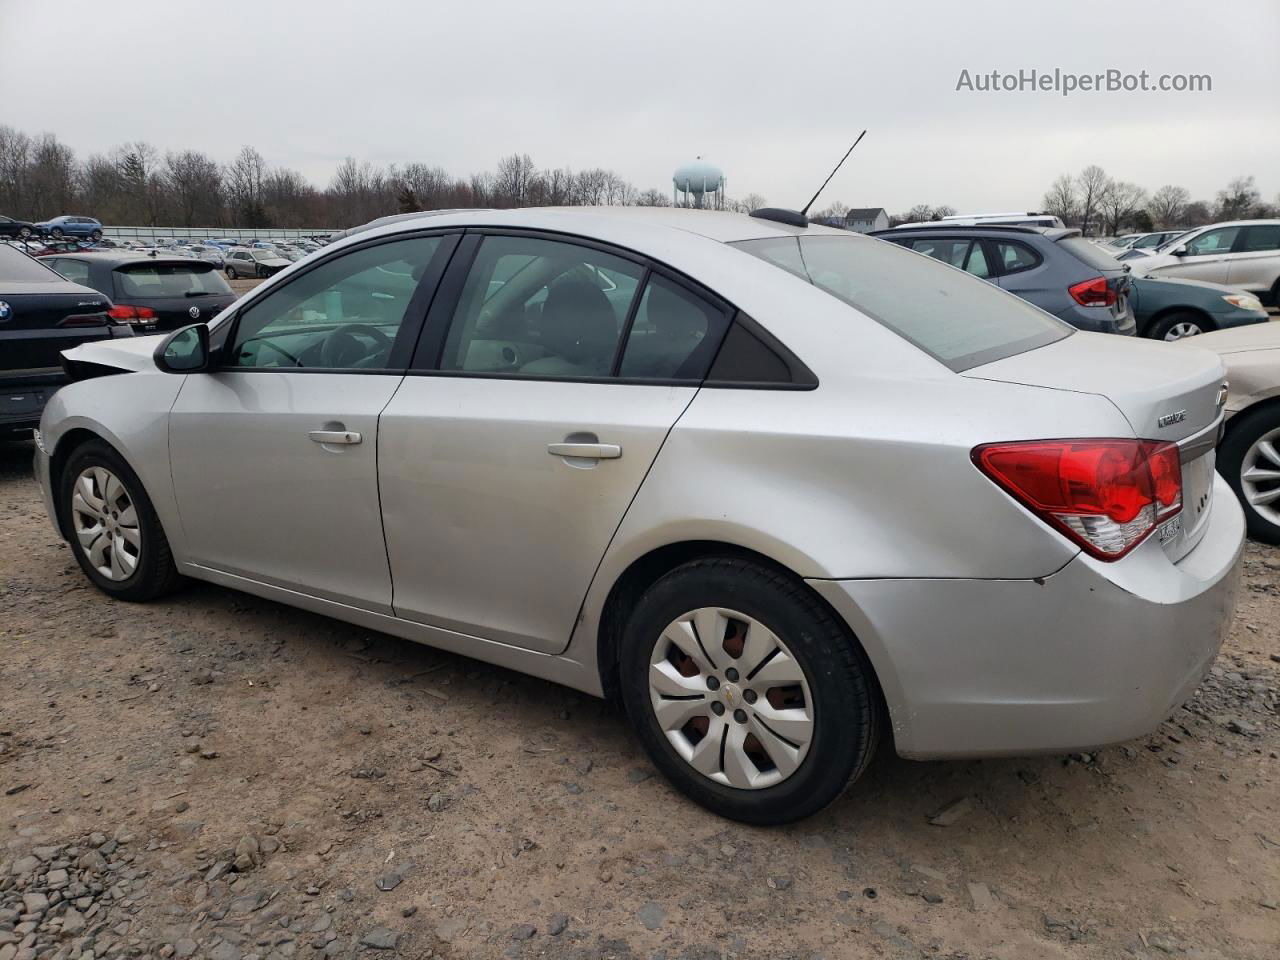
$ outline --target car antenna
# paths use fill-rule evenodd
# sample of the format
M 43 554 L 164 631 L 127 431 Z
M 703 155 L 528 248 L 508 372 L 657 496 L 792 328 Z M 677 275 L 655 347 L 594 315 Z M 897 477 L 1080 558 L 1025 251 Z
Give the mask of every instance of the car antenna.
M 807 216 L 808 211 L 813 204 L 824 189 L 866 134 L 867 130 L 865 128 L 857 138 L 843 157 L 810 200 L 800 212 L 802 216 Z

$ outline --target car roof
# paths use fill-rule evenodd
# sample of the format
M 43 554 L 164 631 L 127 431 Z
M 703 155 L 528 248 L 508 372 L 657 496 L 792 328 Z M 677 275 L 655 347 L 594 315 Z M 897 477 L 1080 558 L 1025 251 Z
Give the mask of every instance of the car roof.
M 796 227 L 774 221 L 731 212 L 667 207 L 576 207 L 535 207 L 501 210 L 467 210 L 400 215 L 381 223 L 367 225 L 369 229 L 350 232 L 343 240 L 353 235 L 363 236 L 375 231 L 388 234 L 426 227 L 468 226 L 517 227 L 590 235 L 602 227 L 611 227 L 610 232 L 631 227 L 647 231 L 655 228 L 681 231 L 724 243 L 753 239 L 812 235 L 858 236 L 850 231 L 813 224 L 806 227 Z
M 983 234 L 1007 232 L 1025 234 L 1037 234 L 1054 241 L 1081 234 L 1080 229 L 1061 227 L 1045 227 L 1014 225 L 976 224 L 958 224 L 952 225 L 936 224 L 930 226 L 900 227 L 877 231 L 872 231 L 870 235 L 878 237 L 924 234 L 955 234 L 970 231 L 976 231 Z

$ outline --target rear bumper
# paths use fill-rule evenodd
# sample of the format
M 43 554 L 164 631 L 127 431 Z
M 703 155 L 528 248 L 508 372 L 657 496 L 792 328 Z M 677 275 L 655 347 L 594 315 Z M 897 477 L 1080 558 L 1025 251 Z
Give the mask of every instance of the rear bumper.
M 1214 660 L 1234 614 L 1244 536 L 1244 516 L 1225 480 L 1216 475 L 1213 513 L 1201 543 L 1177 564 L 1170 563 L 1153 538 L 1118 563 L 1104 563 L 1080 554 L 1057 573 L 1040 580 L 941 580 L 809 581 L 847 621 L 871 657 L 888 703 L 898 753 L 916 758 L 1011 755 L 1084 749 L 1130 739 L 1150 732 L 1193 692 Z
M 1137 335 L 1137 324 L 1131 309 L 1126 309 L 1125 313 L 1118 318 L 1112 315 L 1110 309 L 1102 307 L 1086 307 L 1072 304 L 1057 314 L 1058 318 L 1082 330 L 1093 332 L 1126 335 Z

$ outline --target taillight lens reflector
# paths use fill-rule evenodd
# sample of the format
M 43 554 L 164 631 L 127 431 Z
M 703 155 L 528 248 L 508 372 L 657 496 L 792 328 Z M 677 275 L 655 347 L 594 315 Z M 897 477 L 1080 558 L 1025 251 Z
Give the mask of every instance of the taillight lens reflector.
M 1105 277 L 1100 276 L 1069 286 L 1068 291 L 1075 301 L 1083 306 L 1113 306 L 1117 301 L 1117 294 L 1110 286 Z
M 140 323 L 144 324 L 153 321 L 156 315 L 152 308 L 118 304 L 112 307 L 108 314 L 113 319 L 125 321 L 131 323 Z
M 975 448 L 972 457 L 979 469 L 1038 516 L 1094 556 L 1104 560 L 1117 560 L 1138 545 L 1161 523 L 1179 512 L 1182 506 L 1181 458 L 1176 444 L 1157 441 L 1114 439 L 1081 439 L 988 444 Z

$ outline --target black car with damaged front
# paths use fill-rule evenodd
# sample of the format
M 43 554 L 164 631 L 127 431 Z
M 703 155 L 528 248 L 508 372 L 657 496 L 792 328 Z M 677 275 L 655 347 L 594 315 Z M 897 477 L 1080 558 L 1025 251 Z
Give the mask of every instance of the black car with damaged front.
M 134 334 L 131 328 L 111 319 L 112 301 L 98 291 L 70 281 L 14 247 L 0 243 L 0 439 L 24 439 L 37 424 L 47 399 L 67 380 L 62 364 L 61 352 L 91 341 Z
M 114 303 L 112 316 L 118 321 L 129 324 L 139 333 L 167 331 L 196 322 L 206 322 L 235 301 L 236 296 L 224 277 L 213 264 L 187 257 L 113 253 L 86 256 L 62 255 L 45 258 L 45 262 L 70 280 L 87 285 L 109 296 Z

